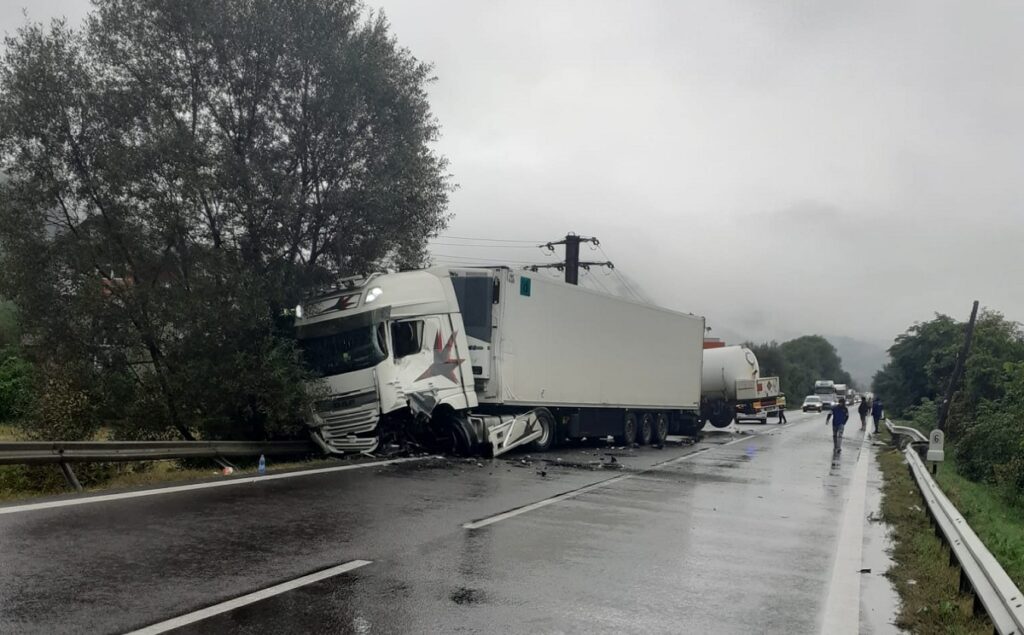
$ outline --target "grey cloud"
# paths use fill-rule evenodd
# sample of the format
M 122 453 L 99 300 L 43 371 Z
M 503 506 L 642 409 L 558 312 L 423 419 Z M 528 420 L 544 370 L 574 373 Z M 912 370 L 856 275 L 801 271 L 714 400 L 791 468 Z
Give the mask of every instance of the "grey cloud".
M 1005 0 L 984 3 L 916 1 L 660 2 L 577 1 L 369 0 L 387 12 L 398 40 L 436 68 L 431 100 L 444 132 L 438 148 L 448 156 L 460 188 L 452 197 L 453 235 L 532 240 L 553 240 L 569 231 L 598 236 L 615 264 L 657 303 L 706 315 L 709 322 L 763 340 L 803 333 L 823 333 L 884 343 L 912 323 L 940 311 L 965 316 L 974 297 L 1016 319 L 1024 319 L 1024 271 L 1018 249 L 1024 242 L 1024 119 L 1024 85 L 1017 81 L 1024 44 L 1024 6 Z M 76 20 L 88 9 L 85 0 L 34 1 L 29 15 L 44 19 L 65 10 Z M 449 247 L 468 258 L 551 259 L 538 251 Z M 22 19 L 7 6 L 0 15 L 8 31 Z

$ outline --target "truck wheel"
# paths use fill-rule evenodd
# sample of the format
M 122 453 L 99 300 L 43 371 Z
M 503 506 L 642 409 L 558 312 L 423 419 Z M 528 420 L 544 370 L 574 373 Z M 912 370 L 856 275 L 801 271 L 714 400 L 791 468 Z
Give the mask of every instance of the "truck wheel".
M 707 420 L 716 428 L 722 428 L 726 427 L 732 423 L 736 416 L 736 410 L 730 403 L 723 400 L 716 399 L 709 404 L 705 415 Z
M 530 449 L 537 451 L 545 451 L 551 448 L 555 445 L 556 433 L 556 422 L 552 413 L 547 408 L 541 408 L 536 411 L 538 424 L 541 428 L 542 436 L 530 443 Z
M 664 413 L 660 412 L 656 415 L 654 425 L 652 443 L 660 445 L 666 442 L 668 434 L 668 416 Z
M 636 415 L 629 411 L 624 417 L 622 434 L 615 437 L 616 442 L 621 445 L 632 446 L 636 441 L 638 425 Z
M 637 436 L 637 442 L 641 445 L 650 445 L 653 435 L 653 416 L 649 413 L 643 413 L 640 418 Z

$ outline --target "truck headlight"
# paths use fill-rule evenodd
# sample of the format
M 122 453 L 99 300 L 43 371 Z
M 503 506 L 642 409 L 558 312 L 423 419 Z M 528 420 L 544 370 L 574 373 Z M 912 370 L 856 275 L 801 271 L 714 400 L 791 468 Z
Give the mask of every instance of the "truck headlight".
M 369 303 L 373 302 L 377 299 L 382 295 L 382 289 L 379 287 L 375 287 L 370 289 L 367 293 L 365 303 Z

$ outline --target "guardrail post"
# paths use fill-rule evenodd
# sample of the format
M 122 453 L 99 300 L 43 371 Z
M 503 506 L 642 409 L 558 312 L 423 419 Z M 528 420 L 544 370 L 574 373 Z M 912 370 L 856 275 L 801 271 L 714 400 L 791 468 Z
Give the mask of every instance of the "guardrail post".
M 985 614 L 985 609 L 983 604 L 979 596 L 975 592 L 972 604 L 972 612 L 974 616 L 983 615 Z
M 82 492 L 83 488 L 69 464 L 62 460 L 59 465 L 66 480 L 69 485 L 78 492 Z

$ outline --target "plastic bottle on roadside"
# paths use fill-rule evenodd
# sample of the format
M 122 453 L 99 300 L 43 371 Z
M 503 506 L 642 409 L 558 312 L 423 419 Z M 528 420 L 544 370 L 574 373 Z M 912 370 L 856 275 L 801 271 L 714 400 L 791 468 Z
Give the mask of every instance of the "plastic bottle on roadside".
M 258 465 L 258 474 L 266 474 L 266 461 L 265 457 L 262 453 L 259 458 Z

